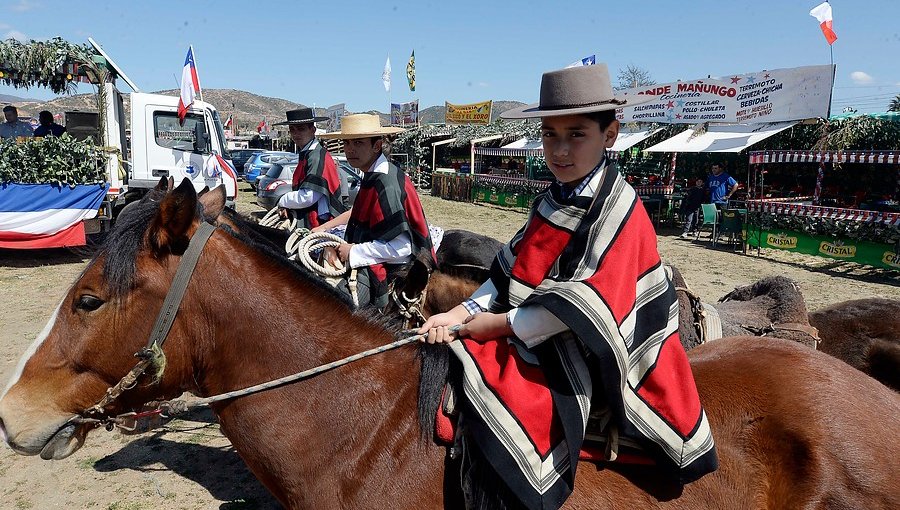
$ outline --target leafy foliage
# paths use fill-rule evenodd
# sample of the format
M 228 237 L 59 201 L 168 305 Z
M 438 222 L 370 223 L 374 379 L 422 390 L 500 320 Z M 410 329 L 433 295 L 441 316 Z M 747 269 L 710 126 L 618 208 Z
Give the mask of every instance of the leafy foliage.
M 58 94 L 75 92 L 75 84 L 68 75 L 74 71 L 74 66 L 85 66 L 83 72 L 95 68 L 92 56 L 95 52 L 87 45 L 74 45 L 58 37 L 45 41 L 37 41 L 21 42 L 11 38 L 0 42 L 0 72 L 2 72 L 2 82 L 15 88 L 46 87 Z M 94 82 L 97 77 L 88 75 Z
M 894 98 L 892 99 L 889 105 L 888 110 L 888 111 L 895 112 L 900 112 L 900 94 L 899 94 Z
M 14 182 L 19 183 L 50 183 L 58 185 L 97 184 L 106 182 L 105 167 L 108 155 L 104 149 L 89 142 L 79 141 L 64 133 L 62 137 L 49 137 L 28 139 L 21 143 L 5 138 L 0 145 L 0 183 Z

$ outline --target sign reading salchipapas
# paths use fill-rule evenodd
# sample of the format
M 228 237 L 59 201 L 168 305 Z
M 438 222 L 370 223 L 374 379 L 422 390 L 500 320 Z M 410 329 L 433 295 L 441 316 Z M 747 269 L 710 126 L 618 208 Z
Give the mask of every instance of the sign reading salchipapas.
M 446 124 L 489 124 L 491 119 L 492 101 L 489 100 L 484 102 L 469 104 L 458 105 L 445 102 L 446 112 Z
M 762 71 L 732 76 L 721 79 L 702 79 L 627 89 L 622 92 L 628 95 L 656 95 L 656 101 L 617 110 L 617 118 L 623 122 L 649 122 L 694 124 L 705 122 L 728 123 L 766 123 L 828 117 L 834 72 L 833 65 L 824 65 Z

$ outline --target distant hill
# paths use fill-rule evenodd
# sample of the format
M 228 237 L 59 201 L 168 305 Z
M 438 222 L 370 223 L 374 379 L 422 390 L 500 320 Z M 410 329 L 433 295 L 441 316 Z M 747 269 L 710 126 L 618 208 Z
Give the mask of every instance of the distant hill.
M 241 90 L 229 89 L 204 89 L 204 100 L 217 108 L 223 120 L 233 114 L 242 133 L 255 132 L 256 125 L 265 117 L 270 124 L 284 120 L 286 111 L 305 106 L 284 99 L 262 96 Z M 95 96 L 91 94 L 80 94 L 61 97 L 45 102 L 32 99 L 16 98 L 20 116 L 36 116 L 42 110 L 48 110 L 55 114 L 67 111 L 96 111 Z M 420 123 L 445 123 L 445 106 L 431 106 L 420 112 Z M 494 101 L 492 111 L 492 120 L 496 119 L 502 112 L 525 104 L 515 101 Z M 378 113 L 384 125 L 390 123 L 389 114 L 372 110 L 352 113 Z M 154 92 L 175 97 L 180 93 L 176 88 Z M 126 112 L 130 109 L 130 95 L 124 94 Z M 324 114 L 324 108 L 316 108 L 318 114 Z
M 0 103 L 13 103 L 30 102 L 34 102 L 38 100 L 4 94 L 0 94 Z

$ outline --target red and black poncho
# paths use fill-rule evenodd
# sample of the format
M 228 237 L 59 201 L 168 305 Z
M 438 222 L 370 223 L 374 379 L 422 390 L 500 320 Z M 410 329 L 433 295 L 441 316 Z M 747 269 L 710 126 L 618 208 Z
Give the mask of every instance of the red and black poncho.
M 366 172 L 355 200 L 345 234 L 345 240 L 350 243 L 361 243 L 375 241 L 388 242 L 406 232 L 411 240 L 413 258 L 417 257 L 424 249 L 434 259 L 434 251 L 423 209 L 414 186 L 406 174 L 392 164 L 388 164 L 388 173 Z M 370 291 L 370 303 L 380 308 L 387 304 L 388 292 L 388 267 L 384 264 L 375 264 L 368 267 L 359 273 L 360 280 L 367 278 Z
M 314 228 L 344 212 L 346 208 L 341 199 L 341 182 L 335 162 L 330 153 L 316 141 L 314 141 L 309 149 L 301 151 L 299 162 L 294 172 L 292 182 L 292 190 L 307 189 L 320 194 L 327 199 L 330 217 L 319 217 L 318 202 L 299 210 L 298 219 L 298 227 L 309 228 Z

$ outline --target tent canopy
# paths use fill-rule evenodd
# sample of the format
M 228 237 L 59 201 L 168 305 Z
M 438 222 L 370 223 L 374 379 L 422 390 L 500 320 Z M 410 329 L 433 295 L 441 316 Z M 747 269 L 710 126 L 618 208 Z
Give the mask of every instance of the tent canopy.
M 696 135 L 696 129 L 688 129 L 645 150 L 647 152 L 704 152 L 737 153 L 761 141 L 795 125 L 797 121 L 749 125 L 733 124 L 709 125 L 705 132 Z
M 625 129 L 621 129 L 614 145 L 609 149 L 612 151 L 617 152 L 626 150 L 650 137 L 662 129 L 663 128 L 648 129 L 636 129 L 638 130 Z
M 493 148 L 475 147 L 475 154 L 495 156 L 543 156 L 543 148 L 541 140 L 529 140 L 526 138 L 521 138 L 511 143 L 498 148 Z M 623 151 L 644 140 L 657 132 L 662 128 L 652 129 L 647 128 L 634 130 L 625 129 L 621 130 L 615 143 L 610 151 Z

